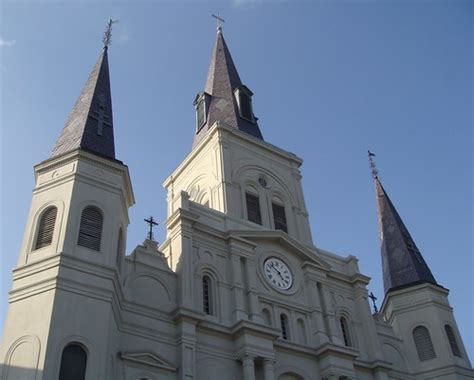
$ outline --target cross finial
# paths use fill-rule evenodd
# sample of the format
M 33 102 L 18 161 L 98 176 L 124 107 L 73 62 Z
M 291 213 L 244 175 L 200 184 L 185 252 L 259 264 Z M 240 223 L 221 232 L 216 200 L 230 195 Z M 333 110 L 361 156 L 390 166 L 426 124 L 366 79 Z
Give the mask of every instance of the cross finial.
M 373 157 L 377 156 L 369 150 L 368 151 L 368 155 L 369 163 L 371 170 L 372 175 L 374 179 L 377 179 L 378 177 L 378 171 L 376 167 Z
M 154 240 L 153 233 L 153 227 L 158 225 L 158 223 L 154 220 L 153 216 L 151 216 L 147 219 L 144 219 L 144 220 L 148 225 L 149 223 L 149 231 L 147 235 L 147 239 L 152 240 Z
M 213 16 L 216 20 L 217 24 L 217 29 L 218 33 L 222 32 L 222 23 L 226 22 L 225 21 L 222 17 L 221 19 L 219 12 L 218 11 L 217 15 L 212 14 L 212 18 Z
M 378 314 L 378 310 L 375 300 L 376 302 L 377 298 L 373 293 L 374 292 L 370 292 L 369 298 L 372 300 L 373 304 L 374 314 Z
M 115 20 L 109 19 L 106 30 L 104 33 L 103 40 L 104 48 L 109 48 L 107 47 L 111 45 L 111 36 L 112 28 L 113 24 L 118 22 L 118 20 Z

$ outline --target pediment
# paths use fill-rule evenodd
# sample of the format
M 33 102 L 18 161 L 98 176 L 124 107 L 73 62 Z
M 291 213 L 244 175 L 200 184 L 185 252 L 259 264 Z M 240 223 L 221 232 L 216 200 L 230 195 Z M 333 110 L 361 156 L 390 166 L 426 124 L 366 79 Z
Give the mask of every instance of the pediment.
M 299 256 L 305 261 L 318 268 L 326 271 L 331 269 L 331 265 L 322 258 L 318 256 L 316 248 L 312 249 L 300 243 L 282 231 L 274 230 L 259 231 L 257 230 L 231 230 L 228 234 L 228 238 L 235 238 L 247 240 L 251 242 L 262 241 L 277 242 Z
M 149 352 L 124 352 L 120 353 L 121 359 L 125 361 L 133 364 L 142 365 L 146 365 L 152 367 L 163 369 L 171 371 L 176 371 L 176 367 L 168 361 L 156 353 L 147 351 Z

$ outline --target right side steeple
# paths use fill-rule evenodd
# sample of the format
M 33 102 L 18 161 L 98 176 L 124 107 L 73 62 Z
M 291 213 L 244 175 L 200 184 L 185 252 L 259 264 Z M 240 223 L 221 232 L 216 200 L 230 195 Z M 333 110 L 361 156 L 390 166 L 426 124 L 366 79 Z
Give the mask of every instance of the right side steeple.
M 381 182 L 373 161 L 374 154 L 369 151 L 369 158 L 372 170 L 372 175 L 374 179 L 378 212 L 378 220 L 380 231 L 382 264 L 383 268 L 383 278 L 385 295 L 392 290 L 425 282 L 437 284 L 435 279 L 428 266 L 403 222 L 395 207 L 391 201 Z
M 247 86 L 243 85 L 236 68 L 229 50 L 223 36 L 222 28 L 218 26 L 216 40 L 210 63 L 207 80 L 204 92 L 200 92 L 196 97 L 194 103 L 196 110 L 196 133 L 193 144 L 193 148 L 200 141 L 216 121 L 220 121 L 232 127 L 247 133 L 259 139 L 264 140 L 257 122 L 258 119 L 253 115 L 252 98 L 253 93 Z

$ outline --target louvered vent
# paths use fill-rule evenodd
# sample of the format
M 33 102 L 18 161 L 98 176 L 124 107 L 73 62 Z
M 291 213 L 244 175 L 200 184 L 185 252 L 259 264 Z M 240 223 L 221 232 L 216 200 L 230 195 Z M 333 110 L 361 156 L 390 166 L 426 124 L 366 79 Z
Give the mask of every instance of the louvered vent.
M 261 225 L 262 223 L 260 208 L 259 200 L 258 196 L 248 193 L 246 193 L 246 194 L 247 216 L 249 221 L 256 223 Z
M 57 213 L 57 208 L 53 206 L 54 207 L 50 207 L 44 211 L 40 219 L 36 241 L 34 250 L 50 245 L 52 241 L 54 230 Z
M 449 325 L 445 325 L 445 331 L 451 348 L 453 355 L 460 357 L 461 357 L 461 355 L 460 350 L 455 337 L 453 329 Z
M 275 229 L 277 230 L 281 230 L 285 232 L 287 232 L 287 224 L 284 206 L 274 203 L 272 203 L 272 207 L 274 220 Z
M 88 248 L 93 250 L 100 251 L 103 217 L 101 212 L 98 208 L 91 206 L 84 208 L 82 213 L 81 218 L 80 228 L 78 240 L 78 245 Z
M 417 326 L 413 331 L 413 337 L 418 355 L 420 361 L 428 360 L 436 357 L 433 345 L 430 336 L 429 332 L 427 328 L 423 326 Z

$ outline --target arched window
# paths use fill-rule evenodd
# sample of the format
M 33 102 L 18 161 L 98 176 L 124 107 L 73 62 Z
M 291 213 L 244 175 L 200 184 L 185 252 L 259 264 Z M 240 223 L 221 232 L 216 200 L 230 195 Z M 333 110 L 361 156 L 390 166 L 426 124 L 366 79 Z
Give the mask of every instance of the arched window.
M 202 288 L 203 306 L 203 310 L 205 314 L 211 315 L 213 311 L 212 308 L 212 284 L 211 280 L 209 276 L 205 275 L 202 279 Z
M 262 311 L 262 317 L 264 321 L 265 324 L 269 326 L 272 326 L 272 320 L 270 311 L 268 309 L 264 308 Z
M 97 207 L 93 206 L 88 206 L 82 211 L 78 241 L 78 245 L 88 248 L 93 250 L 100 251 L 101 245 L 101 239 L 103 223 L 103 218 L 102 213 Z
M 280 322 L 281 326 L 282 336 L 283 339 L 288 340 L 290 339 L 289 330 L 288 319 L 286 315 L 285 314 L 281 314 L 280 317 Z
M 117 266 L 120 271 L 121 267 L 122 260 L 123 242 L 123 235 L 122 228 L 119 229 L 119 230 L 117 246 L 117 256 L 116 258 L 117 262 Z
M 343 338 L 345 346 L 352 346 L 352 342 L 351 340 L 349 326 L 346 318 L 344 317 L 340 317 L 340 325 Z
M 433 345 L 430 336 L 429 332 L 427 328 L 423 326 L 417 326 L 412 333 L 414 341 L 419 358 L 420 361 L 431 359 L 436 357 Z
M 302 319 L 298 319 L 297 321 L 298 339 L 300 343 L 305 344 L 307 343 L 307 338 L 306 334 L 304 321 Z
M 38 226 L 38 230 L 34 247 L 35 250 L 49 245 L 53 242 L 52 241 L 54 230 L 57 213 L 57 209 L 54 205 L 46 209 L 42 214 L 40 218 Z
M 453 355 L 460 357 L 461 357 L 461 353 L 453 330 L 450 326 L 446 324 L 445 327 L 446 336 L 447 336 Z
M 87 354 L 81 346 L 77 344 L 71 344 L 64 348 L 61 359 L 60 371 L 59 376 L 59 380 L 84 380 L 85 378 L 87 362 Z

